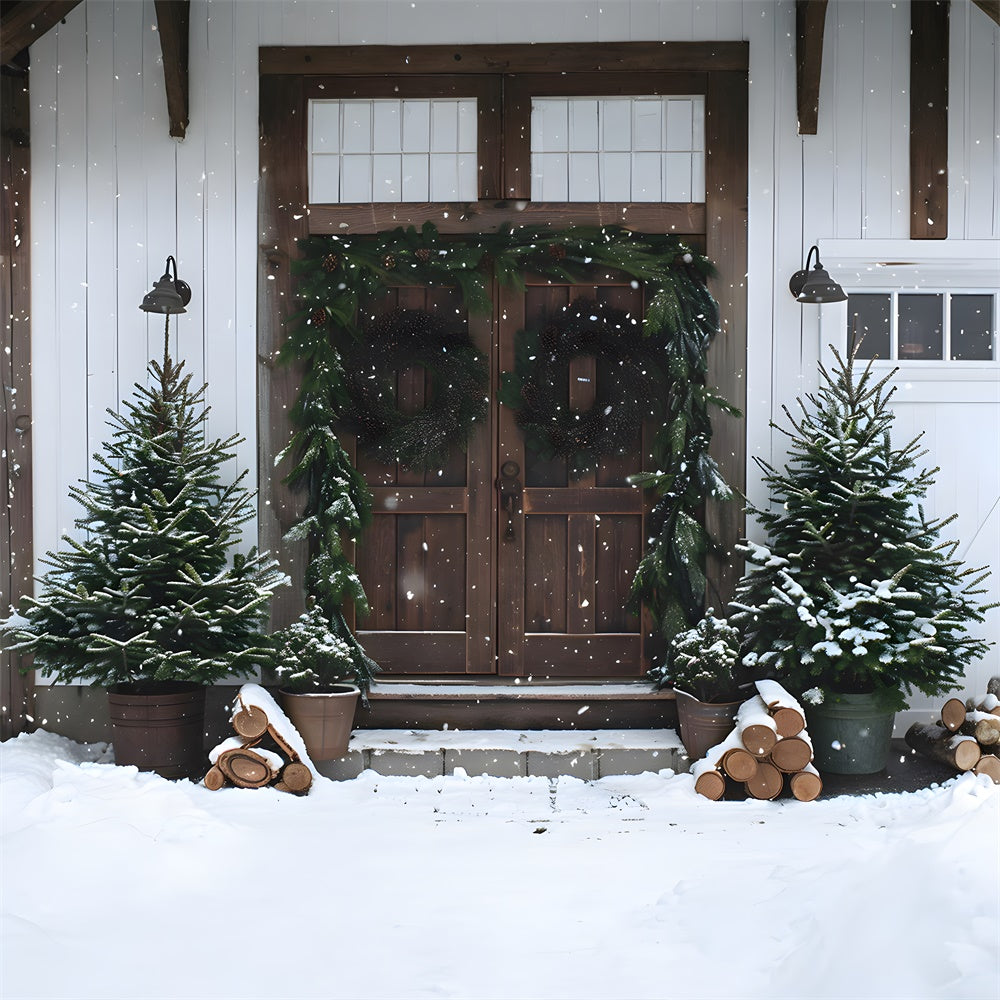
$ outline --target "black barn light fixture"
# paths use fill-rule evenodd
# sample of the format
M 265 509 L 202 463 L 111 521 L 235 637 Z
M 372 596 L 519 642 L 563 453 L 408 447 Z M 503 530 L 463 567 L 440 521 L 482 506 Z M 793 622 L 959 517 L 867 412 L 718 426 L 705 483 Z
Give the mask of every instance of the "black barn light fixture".
M 170 315 L 186 312 L 186 306 L 190 301 L 192 294 L 190 286 L 185 282 L 177 278 L 176 262 L 173 256 L 168 256 L 166 263 L 165 273 L 155 282 L 153 287 L 144 297 L 139 308 L 144 312 Z M 173 269 L 173 277 L 171 278 L 171 265 Z
M 840 285 L 831 278 L 820 262 L 818 245 L 813 245 L 808 252 L 805 268 L 794 273 L 789 282 L 789 290 L 798 302 L 820 304 L 845 301 L 848 297 Z M 816 265 L 810 273 L 809 267 L 814 251 L 816 255 Z

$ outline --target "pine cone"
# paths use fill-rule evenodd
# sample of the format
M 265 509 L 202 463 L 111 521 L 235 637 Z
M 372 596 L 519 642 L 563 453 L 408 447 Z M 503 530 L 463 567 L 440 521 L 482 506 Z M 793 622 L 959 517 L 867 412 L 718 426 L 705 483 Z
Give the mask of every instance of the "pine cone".
M 565 246 L 561 244 L 550 244 L 548 247 L 548 254 L 555 260 L 561 260 L 565 258 L 567 254 L 567 251 Z
M 326 324 L 328 318 L 328 314 L 324 306 L 314 309 L 310 315 L 310 320 L 313 326 L 322 326 Z
M 391 254 L 386 254 L 383 260 L 383 267 L 389 270 L 394 269 L 396 265 L 396 258 Z
M 432 252 L 429 248 L 421 247 L 416 250 L 414 254 L 419 261 L 426 264 L 432 257 Z
M 337 254 L 329 253 L 323 259 L 321 265 L 323 270 L 328 273 L 334 272 L 340 265 L 340 258 Z

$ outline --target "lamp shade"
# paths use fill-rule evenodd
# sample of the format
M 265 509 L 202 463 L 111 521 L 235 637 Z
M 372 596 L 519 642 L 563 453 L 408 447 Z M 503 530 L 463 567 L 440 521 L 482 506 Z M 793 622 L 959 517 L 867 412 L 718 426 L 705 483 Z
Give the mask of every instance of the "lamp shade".
M 848 297 L 839 284 L 831 278 L 827 270 L 821 266 L 817 245 L 810 249 L 805 268 L 794 273 L 789 282 L 789 290 L 798 302 L 820 304 L 845 301 Z M 814 250 L 816 254 L 816 263 L 812 270 L 807 269 Z
M 167 258 L 166 272 L 155 282 L 153 287 L 144 297 L 140 305 L 141 311 L 163 314 L 177 314 L 186 312 L 186 306 L 191 298 L 191 290 L 189 285 L 176 277 L 176 263 L 172 256 Z M 174 269 L 174 277 L 169 273 L 172 264 Z

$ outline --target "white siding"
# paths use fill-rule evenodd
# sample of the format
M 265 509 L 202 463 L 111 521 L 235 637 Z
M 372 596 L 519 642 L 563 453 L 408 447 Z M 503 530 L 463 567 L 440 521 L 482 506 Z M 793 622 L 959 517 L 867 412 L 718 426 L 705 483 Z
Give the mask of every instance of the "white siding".
M 830 0 L 827 17 L 818 136 L 796 135 L 794 5 L 790 0 L 439 0 L 192 0 L 190 125 L 183 143 L 169 138 L 153 0 L 87 0 L 32 48 L 33 243 L 36 557 L 57 546 L 76 514 L 65 499 L 67 486 L 88 473 L 90 455 L 105 437 L 105 407 L 115 407 L 159 348 L 162 325 L 138 312 L 137 304 L 172 252 L 195 293 L 188 313 L 173 324 L 175 348 L 199 378 L 210 380 L 211 435 L 243 434 L 238 468 L 255 468 L 256 418 L 257 46 L 270 45 L 739 40 L 750 41 L 748 454 L 780 460 L 783 443 L 768 428 L 781 406 L 812 385 L 821 342 L 818 309 L 799 307 L 786 291 L 810 244 L 826 240 L 903 239 L 908 235 L 908 144 L 909 4 L 904 0 Z M 1000 237 L 1000 76 L 997 57 L 999 29 L 967 0 L 953 0 L 952 9 L 949 147 L 950 237 L 995 243 Z M 987 524 L 978 535 L 987 560 L 1000 573 L 1000 530 Z M 913 422 L 948 426 L 930 404 L 906 405 Z M 975 467 L 955 471 L 970 488 L 996 492 Z M 760 500 L 759 477 L 751 462 L 749 490 Z

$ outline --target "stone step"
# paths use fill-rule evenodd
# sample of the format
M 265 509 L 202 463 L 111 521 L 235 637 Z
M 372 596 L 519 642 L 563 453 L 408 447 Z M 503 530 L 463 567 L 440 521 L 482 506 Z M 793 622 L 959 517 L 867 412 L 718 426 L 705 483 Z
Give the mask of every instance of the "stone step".
M 334 779 L 349 779 L 368 769 L 384 775 L 436 777 L 461 769 L 470 776 L 520 777 L 529 776 L 559 777 L 565 775 L 586 779 L 667 769 L 686 771 L 690 765 L 676 732 L 670 729 L 633 730 L 437 730 L 371 729 L 354 731 L 346 757 L 316 764 L 321 774 Z

